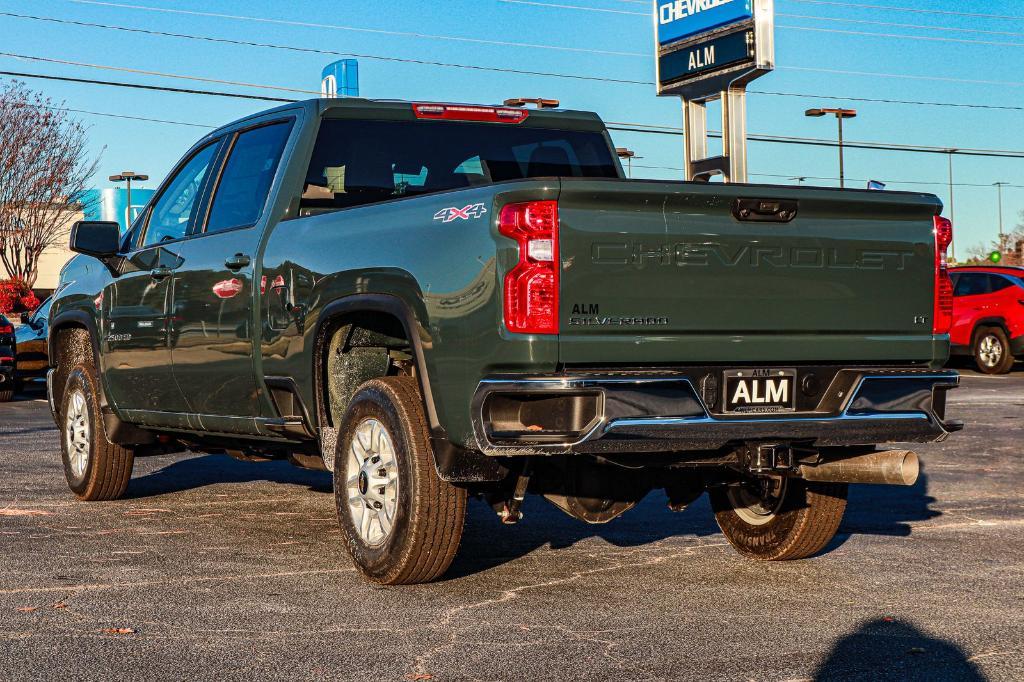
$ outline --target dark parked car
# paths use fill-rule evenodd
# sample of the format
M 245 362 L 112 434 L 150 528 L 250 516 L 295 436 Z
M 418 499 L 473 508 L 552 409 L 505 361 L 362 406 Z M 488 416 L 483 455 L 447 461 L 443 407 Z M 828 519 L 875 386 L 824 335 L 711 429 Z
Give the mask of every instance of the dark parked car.
M 52 298 L 45 300 L 33 313 L 22 313 L 22 324 L 16 332 L 15 389 L 20 391 L 26 380 L 44 379 L 49 366 L 47 344 L 49 328 L 48 317 Z
M 0 402 L 7 402 L 12 400 L 14 392 L 14 372 L 15 338 L 14 327 L 4 315 L 0 314 Z

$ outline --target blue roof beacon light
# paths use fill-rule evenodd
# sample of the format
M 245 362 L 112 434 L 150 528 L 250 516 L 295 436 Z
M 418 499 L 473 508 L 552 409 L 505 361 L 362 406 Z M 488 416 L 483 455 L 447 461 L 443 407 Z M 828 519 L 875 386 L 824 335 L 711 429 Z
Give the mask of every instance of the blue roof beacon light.
M 358 61 L 354 59 L 342 59 L 334 62 L 324 67 L 321 78 L 321 96 L 325 98 L 350 97 L 359 97 L 359 84 Z

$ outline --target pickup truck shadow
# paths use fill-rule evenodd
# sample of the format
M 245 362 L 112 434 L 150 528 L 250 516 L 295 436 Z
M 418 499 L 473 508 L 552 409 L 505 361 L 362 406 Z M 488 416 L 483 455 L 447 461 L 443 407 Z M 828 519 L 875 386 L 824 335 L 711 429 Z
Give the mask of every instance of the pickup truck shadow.
M 719 533 L 706 495 L 682 512 L 672 512 L 667 507 L 667 499 L 662 492 L 649 494 L 635 509 L 606 524 L 590 525 L 572 518 L 538 496 L 528 496 L 523 505 L 523 519 L 513 527 L 502 524 L 490 506 L 478 501 L 470 501 L 467 522 L 459 553 L 443 580 L 455 579 L 482 572 L 517 559 L 545 546 L 555 549 L 565 548 L 592 537 L 598 537 L 616 547 L 637 547 L 677 536 L 705 537 Z
M 535 495 L 528 497 L 524 505 L 524 519 L 514 527 L 503 526 L 487 504 L 471 501 L 461 549 L 445 579 L 457 578 L 484 571 L 524 556 L 541 547 L 564 548 L 591 537 L 597 537 L 616 547 L 636 547 L 678 536 L 704 537 L 720 534 L 706 495 L 680 513 L 670 512 L 664 493 L 656 492 L 649 495 L 634 509 L 605 525 L 589 525 L 571 518 Z M 906 536 L 911 534 L 910 522 L 922 521 L 941 515 L 928 506 L 936 500 L 928 494 L 928 479 L 923 470 L 914 487 L 853 485 L 845 518 L 835 538 L 822 553 L 832 552 L 855 534 Z
M 900 486 L 851 485 L 847 510 L 837 536 L 840 543 L 853 534 L 863 534 L 897 536 L 909 536 L 911 532 L 910 522 L 924 521 L 941 516 L 941 512 L 931 509 L 930 505 L 937 500 L 927 493 L 930 485 L 922 462 L 920 475 L 915 485 L 906 487 Z
M 488 570 L 526 555 L 541 547 L 564 548 L 595 536 L 616 547 L 638 547 L 673 537 L 702 538 L 720 533 L 705 495 L 681 513 L 672 512 L 667 507 L 667 499 L 661 491 L 647 496 L 635 509 L 605 525 L 589 525 L 571 518 L 539 497 L 530 495 L 524 505 L 524 519 L 514 527 L 503 525 L 488 504 L 475 500 L 470 501 L 461 549 L 446 579 L 457 578 Z M 310 492 L 332 493 L 332 477 L 326 472 L 301 469 L 283 461 L 249 463 L 236 460 L 224 455 L 200 455 L 178 460 L 132 479 L 126 495 L 130 499 L 177 493 L 219 483 L 250 483 L 262 481 L 306 487 Z M 910 522 L 926 520 L 941 515 L 928 506 L 936 500 L 928 494 L 928 479 L 923 469 L 919 479 L 912 487 L 880 486 L 852 486 L 846 516 L 835 539 L 825 550 L 825 554 L 840 546 L 854 534 L 906 536 L 911 533 Z
M 127 490 L 126 499 L 142 498 L 185 491 L 220 483 L 245 483 L 263 481 L 303 486 L 314 492 L 332 493 L 332 476 L 326 472 L 299 468 L 285 461 L 247 462 L 236 460 L 226 455 L 198 455 L 179 460 L 144 475 L 133 477 Z
M 985 678 L 960 647 L 953 643 L 926 634 L 912 624 L 882 619 L 874 619 L 863 623 L 853 632 L 844 636 L 834 644 L 826 659 L 815 672 L 813 678 L 817 682 L 836 680 L 886 680 L 931 681 L 950 680 L 982 682 Z

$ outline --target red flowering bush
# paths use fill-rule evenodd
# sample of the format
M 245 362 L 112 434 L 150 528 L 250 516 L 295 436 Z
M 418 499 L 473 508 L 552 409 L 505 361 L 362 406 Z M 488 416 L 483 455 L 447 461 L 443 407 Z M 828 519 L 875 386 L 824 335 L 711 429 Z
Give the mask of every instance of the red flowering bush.
M 21 279 L 15 278 L 7 280 L 0 281 L 0 314 L 19 313 L 25 311 L 32 311 L 41 304 L 28 285 Z

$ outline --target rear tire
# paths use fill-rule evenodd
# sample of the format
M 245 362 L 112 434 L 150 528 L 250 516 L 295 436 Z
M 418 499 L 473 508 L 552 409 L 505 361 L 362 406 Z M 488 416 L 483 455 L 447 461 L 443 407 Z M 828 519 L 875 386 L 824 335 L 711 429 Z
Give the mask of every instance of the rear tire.
M 70 489 L 79 498 L 86 501 L 104 501 L 117 499 L 123 496 L 130 480 L 134 461 L 134 451 L 110 443 L 106 437 L 101 416 L 98 388 L 94 371 L 90 363 L 78 363 L 70 371 L 62 398 L 59 414 L 59 425 L 61 429 L 61 449 L 65 475 Z
M 743 485 L 709 490 L 712 507 L 719 526 L 732 546 L 744 556 L 763 561 L 778 561 L 802 559 L 818 553 L 832 540 L 842 520 L 846 505 L 848 485 L 837 483 L 814 483 L 795 478 L 772 478 L 750 481 Z
M 1011 371 L 1015 360 L 1012 354 L 1009 341 L 1004 331 L 998 327 L 985 327 L 978 330 L 975 335 L 973 354 L 978 369 L 985 374 L 1005 374 Z
M 370 380 L 361 385 L 353 397 L 341 425 L 334 462 L 334 486 L 339 523 L 349 552 L 359 571 L 371 581 L 388 585 L 425 583 L 436 579 L 445 573 L 457 553 L 463 530 L 467 497 L 466 491 L 442 480 L 436 472 L 422 400 L 416 380 L 405 375 Z

